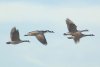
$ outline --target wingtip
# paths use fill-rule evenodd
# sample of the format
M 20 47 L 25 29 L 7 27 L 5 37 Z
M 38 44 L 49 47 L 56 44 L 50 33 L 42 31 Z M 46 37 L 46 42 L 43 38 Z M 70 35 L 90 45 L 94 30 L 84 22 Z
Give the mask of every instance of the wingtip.
M 42 44 L 46 46 L 47 46 L 47 42 L 45 43 Z
M 66 17 L 66 21 L 69 21 L 71 19 L 67 18 Z

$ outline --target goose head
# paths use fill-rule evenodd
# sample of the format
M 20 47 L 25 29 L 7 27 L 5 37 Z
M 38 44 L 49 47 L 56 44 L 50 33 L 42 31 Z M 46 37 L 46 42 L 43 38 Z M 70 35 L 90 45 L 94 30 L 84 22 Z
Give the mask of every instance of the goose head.
M 54 33 L 54 31 L 46 30 L 46 32 L 53 33 Z

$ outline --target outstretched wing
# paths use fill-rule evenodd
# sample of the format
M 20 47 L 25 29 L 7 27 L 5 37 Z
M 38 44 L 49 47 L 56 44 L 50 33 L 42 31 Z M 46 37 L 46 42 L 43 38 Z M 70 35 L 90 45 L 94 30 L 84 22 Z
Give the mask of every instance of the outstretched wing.
M 69 19 L 66 20 L 67 27 L 69 32 L 77 32 L 77 26 Z
M 37 34 L 36 37 L 42 44 L 47 45 L 47 42 L 45 37 L 44 34 L 40 33 L 42 34 Z
M 15 29 L 17 28 L 13 27 L 11 31 L 11 35 L 10 33 L 11 39 L 13 41 L 19 41 L 20 40 L 19 35 L 19 31 Z

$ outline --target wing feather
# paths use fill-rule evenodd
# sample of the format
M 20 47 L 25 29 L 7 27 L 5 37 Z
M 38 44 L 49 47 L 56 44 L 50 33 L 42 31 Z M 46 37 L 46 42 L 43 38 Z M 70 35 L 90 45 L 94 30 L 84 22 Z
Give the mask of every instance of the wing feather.
M 77 32 L 77 26 L 69 19 L 66 20 L 67 27 L 69 32 Z
M 44 34 L 37 34 L 36 37 L 42 44 L 47 45 L 47 42 L 45 37 Z
M 11 36 L 11 40 L 14 41 L 19 41 L 20 40 L 19 35 L 19 31 L 15 29 L 17 28 L 13 27 L 11 31 L 11 35 L 9 36 Z

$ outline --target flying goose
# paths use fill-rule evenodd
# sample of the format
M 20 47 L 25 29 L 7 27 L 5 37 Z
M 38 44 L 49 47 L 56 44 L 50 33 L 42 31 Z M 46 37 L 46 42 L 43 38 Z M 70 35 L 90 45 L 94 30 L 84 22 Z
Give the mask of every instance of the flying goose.
M 89 34 L 87 35 L 82 33 L 82 32 L 87 31 L 89 30 L 80 30 L 82 31 L 78 30 L 77 31 L 77 26 L 69 19 L 67 17 L 66 21 L 67 27 L 69 32 L 68 33 L 64 33 L 64 35 L 70 35 L 72 36 L 67 38 L 70 39 L 74 39 L 75 43 L 79 42 L 80 40 L 80 38 L 87 36 L 94 36 L 94 34 Z
M 19 31 L 15 28 L 17 27 L 13 27 L 11 30 L 10 37 L 11 37 L 11 41 L 5 43 L 8 44 L 18 44 L 24 42 L 31 42 L 28 40 L 20 40 L 20 38 Z
M 36 36 L 36 37 L 43 45 L 47 45 L 47 41 L 44 35 L 44 33 L 50 32 L 48 33 L 55 33 L 52 31 L 47 30 L 43 31 L 41 30 L 37 30 L 35 31 L 29 32 L 24 36 Z

